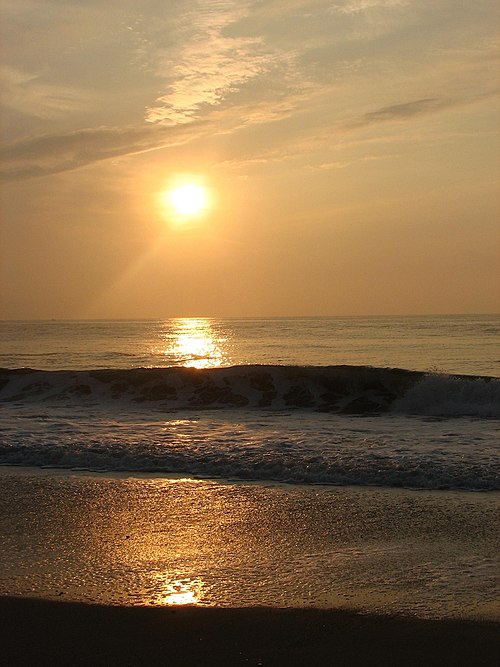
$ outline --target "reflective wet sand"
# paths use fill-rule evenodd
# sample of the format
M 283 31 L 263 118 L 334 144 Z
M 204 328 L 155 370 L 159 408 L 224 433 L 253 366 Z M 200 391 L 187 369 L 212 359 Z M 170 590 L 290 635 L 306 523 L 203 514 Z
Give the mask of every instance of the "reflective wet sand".
M 426 618 L 500 619 L 498 601 L 498 494 L 239 484 L 177 478 L 109 476 L 4 467 L 0 472 L 1 537 L 4 563 L 0 576 L 0 594 L 120 605 L 232 607 L 252 606 L 350 608 L 365 612 L 404 613 Z

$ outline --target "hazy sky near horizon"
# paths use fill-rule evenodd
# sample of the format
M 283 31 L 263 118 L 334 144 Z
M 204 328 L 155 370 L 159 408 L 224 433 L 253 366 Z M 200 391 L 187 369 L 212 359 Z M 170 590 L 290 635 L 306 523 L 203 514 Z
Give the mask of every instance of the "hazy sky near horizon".
M 499 8 L 494 0 L 0 0 L 1 27 L 0 72 L 2 99 L 0 291 L 2 318 L 29 318 L 318 315 L 498 312 L 500 304 L 499 250 Z M 206 212 L 179 222 L 162 202 L 174 182 L 203 184 L 213 204 Z

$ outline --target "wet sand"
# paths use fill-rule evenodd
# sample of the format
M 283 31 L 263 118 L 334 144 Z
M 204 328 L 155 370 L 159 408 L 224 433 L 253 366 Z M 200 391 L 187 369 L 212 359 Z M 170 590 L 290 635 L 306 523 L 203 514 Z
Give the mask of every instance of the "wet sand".
M 208 607 L 312 607 L 354 609 L 368 613 L 398 614 L 438 619 L 449 618 L 499 620 L 499 494 L 426 492 L 386 489 L 283 486 L 146 476 L 116 476 L 48 470 L 5 468 L 0 469 L 0 536 L 3 563 L 0 572 L 0 595 L 117 605 L 175 605 L 193 603 Z
M 3 547 L 0 574 L 0 658 L 5 665 L 305 665 L 497 665 L 499 656 L 498 553 L 498 494 L 488 494 L 250 484 L 151 476 L 102 475 L 83 472 L 0 468 L 0 541 Z
M 401 617 L 365 615 L 340 610 L 256 608 L 224 609 L 191 607 L 161 608 L 115 607 L 5 597 L 0 599 L 0 625 L 2 629 L 2 661 L 5 666 L 38 665 L 169 665 L 181 667 L 211 665 L 255 665 L 284 666 L 335 665 L 476 666 L 496 665 L 500 654 L 499 625 L 489 622 L 419 620 Z

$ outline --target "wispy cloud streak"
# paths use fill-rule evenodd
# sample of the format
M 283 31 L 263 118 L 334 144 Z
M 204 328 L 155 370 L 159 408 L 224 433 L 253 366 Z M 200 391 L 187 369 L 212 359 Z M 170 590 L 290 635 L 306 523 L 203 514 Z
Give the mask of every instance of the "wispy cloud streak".
M 5 144 L 0 150 L 0 176 L 5 180 L 16 180 L 73 170 L 103 160 L 155 150 L 184 143 L 193 138 L 194 127 L 190 126 L 190 134 L 183 128 L 163 128 L 149 125 L 128 127 L 84 129 L 69 133 L 45 135 Z M 200 131 L 204 124 L 199 122 L 196 126 Z
M 334 2 L 331 8 L 335 11 L 346 14 L 354 14 L 374 9 L 383 8 L 403 7 L 408 5 L 408 0 L 349 0 L 343 3 Z
M 414 117 L 434 111 L 452 104 L 449 100 L 435 98 L 425 98 L 408 102 L 383 107 L 371 112 L 366 113 L 349 123 L 347 127 L 359 127 L 376 123 L 382 122 L 402 120 L 408 120 Z
M 498 91 L 491 91 L 491 92 L 473 96 L 449 98 L 441 97 L 424 98 L 403 103 L 386 106 L 382 107 L 371 112 L 366 113 L 346 124 L 347 129 L 357 128 L 383 122 L 412 120 L 412 118 L 458 106 L 479 102 L 490 97 L 498 95 Z
M 45 119 L 60 117 L 70 112 L 87 107 L 89 97 L 85 92 L 74 87 L 58 85 L 45 82 L 37 75 L 5 65 L 0 67 L 0 80 L 2 88 L 2 104 L 6 107 L 30 116 Z

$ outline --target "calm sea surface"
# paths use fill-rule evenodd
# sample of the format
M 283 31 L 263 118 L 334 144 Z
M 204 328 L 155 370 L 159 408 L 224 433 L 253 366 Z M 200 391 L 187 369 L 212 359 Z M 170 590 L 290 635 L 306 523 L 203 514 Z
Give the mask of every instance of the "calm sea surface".
M 51 370 L 72 369 L 159 367 L 179 365 L 203 368 L 248 364 L 314 365 L 366 365 L 480 375 L 500 376 L 500 317 L 496 315 L 479 316 L 405 317 L 349 317 L 268 319 L 171 319 L 160 321 L 74 321 L 0 322 L 0 366 L 9 368 L 26 367 Z

